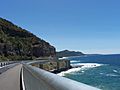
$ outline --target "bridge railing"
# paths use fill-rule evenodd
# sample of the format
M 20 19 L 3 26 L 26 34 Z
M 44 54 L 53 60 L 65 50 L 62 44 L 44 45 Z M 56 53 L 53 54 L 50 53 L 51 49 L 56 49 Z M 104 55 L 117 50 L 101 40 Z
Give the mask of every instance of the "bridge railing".
M 36 67 L 34 67 L 30 65 L 24 64 L 22 69 L 22 73 L 24 89 L 27 90 L 101 90 L 99 89 L 94 87 L 81 83 L 80 83 L 76 81 L 71 80 L 63 77 L 61 77 L 57 75 L 46 71 Z
M 0 63 L 0 67 L 1 67 L 11 64 L 19 62 L 17 61 L 3 61 L 1 62 Z

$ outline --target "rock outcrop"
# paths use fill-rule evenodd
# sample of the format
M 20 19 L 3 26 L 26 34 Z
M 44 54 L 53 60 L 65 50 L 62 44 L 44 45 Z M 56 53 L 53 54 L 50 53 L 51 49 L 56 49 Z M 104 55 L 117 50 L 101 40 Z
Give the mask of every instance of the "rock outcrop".
M 20 59 L 29 59 L 41 57 L 55 56 L 56 52 L 54 47 L 52 46 L 47 42 L 39 38 L 33 34 L 26 30 L 21 28 L 22 27 L 18 27 L 18 26 L 13 24 L 13 23 L 2 18 L 0 18 L 0 59 L 8 59 L 12 60 L 15 59 L 13 60 Z

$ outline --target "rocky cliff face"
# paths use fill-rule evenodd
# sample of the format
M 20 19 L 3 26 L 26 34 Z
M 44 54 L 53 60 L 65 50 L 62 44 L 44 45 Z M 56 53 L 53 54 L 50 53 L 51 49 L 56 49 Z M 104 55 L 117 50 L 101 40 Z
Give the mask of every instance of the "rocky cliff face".
M 37 58 L 35 57 L 42 57 L 55 56 L 56 52 L 54 47 L 52 46 L 47 42 L 37 37 L 28 31 L 19 27 L 8 21 L 2 18 L 0 18 L 0 59 L 15 59 L 13 60 L 18 59 L 32 59 L 33 57 Z

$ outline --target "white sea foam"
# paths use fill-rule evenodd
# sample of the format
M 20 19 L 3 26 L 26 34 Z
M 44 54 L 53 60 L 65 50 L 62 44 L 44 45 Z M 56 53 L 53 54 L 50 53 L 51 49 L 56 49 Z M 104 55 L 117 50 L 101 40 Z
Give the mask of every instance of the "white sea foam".
M 116 77 L 120 75 L 114 74 L 110 73 L 112 74 L 106 74 L 106 76 L 112 77 Z
M 100 75 L 103 75 L 105 73 L 100 73 Z
M 113 70 L 113 72 L 117 73 L 118 71 L 117 70 Z
M 92 63 L 78 63 L 76 64 L 71 64 L 73 67 L 82 66 L 82 68 L 91 68 L 98 67 L 104 64 Z
M 56 74 L 60 76 L 65 76 L 65 74 L 70 73 L 72 73 L 80 71 L 83 73 L 84 73 L 83 69 L 84 70 L 91 68 L 98 67 L 102 65 L 103 64 L 93 63 L 76 63 L 78 64 L 74 64 L 75 67 L 75 65 L 79 67 L 75 68 L 73 68 L 66 71 L 64 71 L 60 73 Z M 73 66 L 73 65 L 72 65 L 72 66 Z
M 62 59 L 68 59 L 68 57 L 67 57 L 58 58 L 61 60 Z
M 68 73 L 76 72 L 81 70 L 80 66 L 79 68 L 73 68 L 66 71 L 64 71 L 60 73 L 59 73 L 56 75 L 63 76 Z
M 72 63 L 76 63 L 81 61 L 69 61 Z

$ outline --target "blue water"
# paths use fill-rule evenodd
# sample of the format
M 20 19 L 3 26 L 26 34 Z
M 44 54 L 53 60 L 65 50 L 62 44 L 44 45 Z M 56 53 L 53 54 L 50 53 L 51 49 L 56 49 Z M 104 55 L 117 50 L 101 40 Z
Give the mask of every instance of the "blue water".
M 115 55 L 91 55 L 79 57 L 75 57 L 67 58 L 72 61 L 77 61 L 71 64 L 84 63 L 96 63 L 103 64 L 102 66 L 88 69 L 84 70 L 84 72 L 82 71 L 78 71 L 73 73 L 69 73 L 65 75 L 65 77 L 81 82 L 92 86 L 97 87 L 103 90 L 120 90 L 120 55 L 119 54 Z

